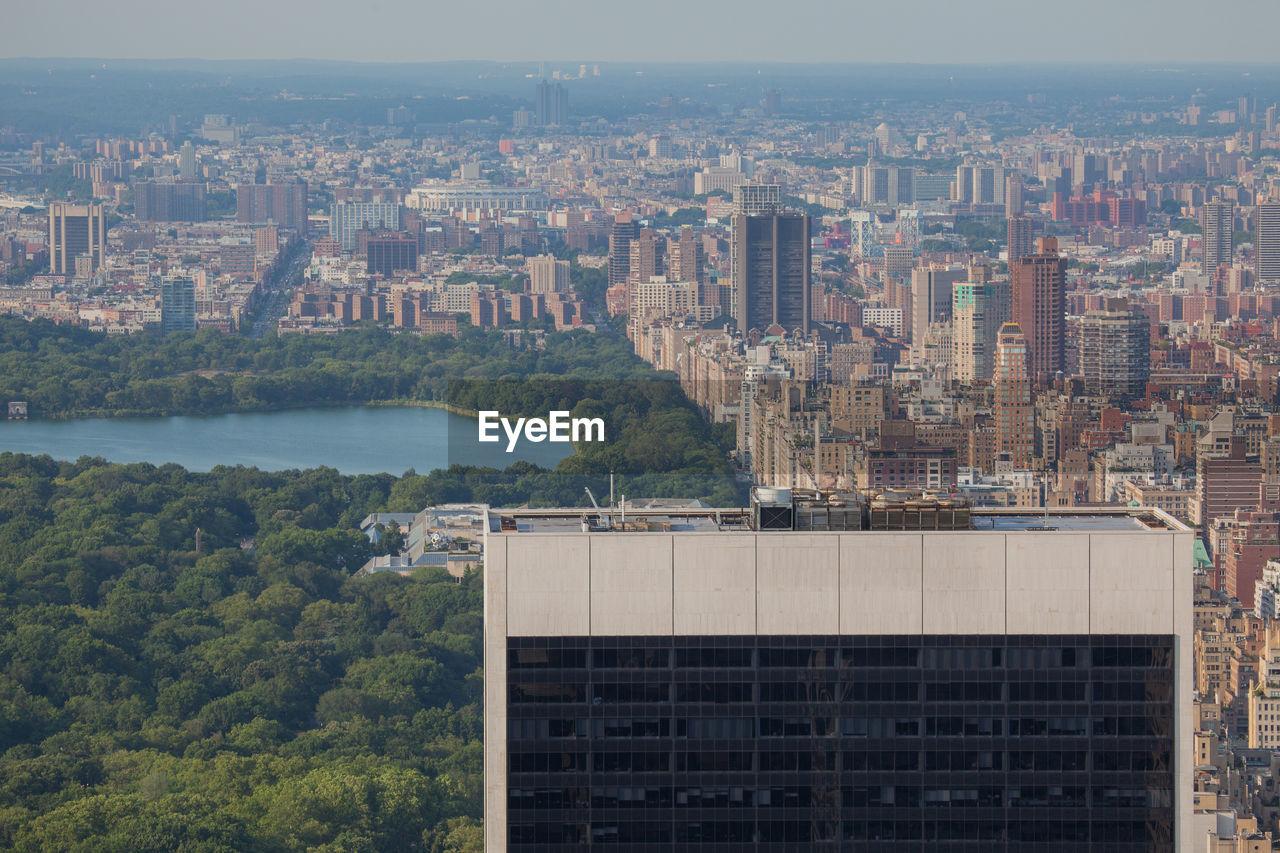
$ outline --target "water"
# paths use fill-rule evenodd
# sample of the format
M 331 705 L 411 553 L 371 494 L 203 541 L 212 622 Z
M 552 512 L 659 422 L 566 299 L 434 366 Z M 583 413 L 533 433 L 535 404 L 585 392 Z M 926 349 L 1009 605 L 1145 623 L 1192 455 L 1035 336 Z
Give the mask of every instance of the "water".
M 242 465 L 274 470 L 328 466 L 346 474 L 387 472 L 398 475 L 412 467 L 420 474 L 455 463 L 503 468 L 521 459 L 550 469 L 572 452 L 572 445 L 521 442 L 513 453 L 504 453 L 505 444 L 480 444 L 476 439 L 478 422 L 437 409 L 421 407 L 346 407 L 303 409 L 244 414 L 109 419 L 0 421 L 0 450 L 74 460 L 82 456 L 98 456 L 114 462 L 176 463 L 192 471 L 207 471 L 218 465 Z

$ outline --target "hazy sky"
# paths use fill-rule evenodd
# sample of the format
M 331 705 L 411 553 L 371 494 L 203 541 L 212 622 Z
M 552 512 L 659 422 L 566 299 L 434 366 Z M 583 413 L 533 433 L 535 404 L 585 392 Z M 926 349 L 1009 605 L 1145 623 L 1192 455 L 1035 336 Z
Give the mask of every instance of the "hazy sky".
M 1 57 L 212 58 L 329 58 L 366 61 L 525 60 L 607 61 L 748 61 L 985 62 L 1014 61 L 1279 62 L 1280 0 L 1071 0 L 1053 3 L 1018 0 L 570 0 L 216 0 L 202 3 L 117 0 L 105 4 L 76 0 L 17 0 L 7 6 L 0 41 Z

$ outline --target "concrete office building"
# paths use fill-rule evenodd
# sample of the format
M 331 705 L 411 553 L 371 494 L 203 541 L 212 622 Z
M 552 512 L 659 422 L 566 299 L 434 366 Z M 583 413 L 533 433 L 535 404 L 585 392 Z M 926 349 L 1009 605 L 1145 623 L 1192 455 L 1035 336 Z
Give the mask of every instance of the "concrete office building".
M 485 548 L 485 844 L 487 853 L 522 853 L 566 848 L 644 851 L 985 851 L 1122 853 L 1199 850 L 1191 826 L 1193 753 L 1192 531 L 1159 511 L 1055 510 L 1050 516 L 994 510 L 951 515 L 951 529 L 843 532 L 845 508 L 806 509 L 777 493 L 757 508 L 634 512 L 584 515 L 582 510 L 489 510 Z M 804 530 L 821 515 L 828 531 Z
M 789 332 L 799 329 L 807 336 L 812 316 L 810 279 L 811 275 L 810 216 L 775 212 L 761 215 L 735 214 L 732 219 L 731 258 L 733 293 L 732 303 L 734 320 L 743 333 L 753 328 L 763 330 L 777 324 Z
M 64 202 L 50 202 L 49 210 L 50 273 L 64 276 L 76 274 L 76 259 L 83 257 L 89 258 L 90 270 L 97 270 L 102 264 L 106 239 L 105 219 L 102 204 L 81 205 Z

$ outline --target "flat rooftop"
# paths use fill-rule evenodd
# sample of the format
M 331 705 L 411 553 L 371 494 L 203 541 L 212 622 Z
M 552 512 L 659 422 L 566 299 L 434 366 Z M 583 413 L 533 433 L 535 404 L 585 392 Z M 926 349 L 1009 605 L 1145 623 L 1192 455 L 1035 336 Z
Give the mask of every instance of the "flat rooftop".
M 740 532 L 752 530 L 750 508 L 693 508 L 686 510 L 626 510 L 625 515 L 617 508 L 598 511 L 590 508 L 506 509 L 491 508 L 488 513 L 487 531 L 496 533 L 717 532 Z M 1051 509 L 1048 513 L 976 507 L 970 511 L 969 531 L 1018 532 L 1054 531 L 1088 533 L 1133 532 L 1165 533 L 1190 529 L 1159 509 L 1119 507 L 1113 510 L 1092 507 L 1079 509 Z M 918 532 L 894 526 L 891 530 L 831 531 L 854 533 L 898 532 Z M 822 532 L 816 531 L 765 530 L 769 533 Z M 601 519 L 607 519 L 608 525 L 600 524 Z M 932 527 L 917 531 L 932 532 Z M 590 527 L 584 530 L 584 519 Z

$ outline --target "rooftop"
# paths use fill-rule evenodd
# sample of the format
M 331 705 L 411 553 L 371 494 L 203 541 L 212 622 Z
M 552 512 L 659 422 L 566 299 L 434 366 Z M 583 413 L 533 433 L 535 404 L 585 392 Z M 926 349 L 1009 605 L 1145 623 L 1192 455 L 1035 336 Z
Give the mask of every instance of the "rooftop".
M 634 510 L 629 506 L 624 513 L 617 508 L 599 510 L 576 508 L 540 509 L 489 509 L 487 530 L 492 533 L 675 532 L 741 532 L 754 530 L 752 510 L 748 508 L 709 508 Z M 1113 510 L 1091 507 L 1086 509 L 1052 509 L 1047 512 L 1029 512 L 1024 509 L 975 508 L 969 511 L 968 531 L 1020 532 L 1048 531 L 1090 533 L 1150 532 L 1159 534 L 1190 529 L 1160 509 L 1119 507 Z M 934 528 L 911 528 L 895 527 L 891 530 L 866 529 L 841 531 L 868 533 L 901 531 L 928 532 Z M 772 528 L 766 532 L 792 532 Z M 813 528 L 805 532 L 824 532 Z

